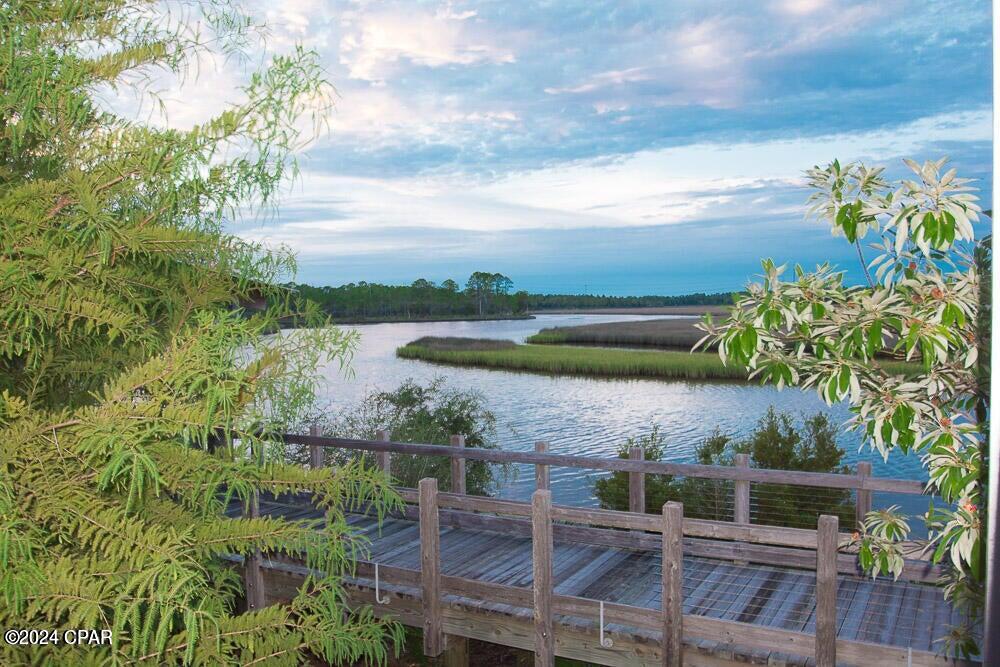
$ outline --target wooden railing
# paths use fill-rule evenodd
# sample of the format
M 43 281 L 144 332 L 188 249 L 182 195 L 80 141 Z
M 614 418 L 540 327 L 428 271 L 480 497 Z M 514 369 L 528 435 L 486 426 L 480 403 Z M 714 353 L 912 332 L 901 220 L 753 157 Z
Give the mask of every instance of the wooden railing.
M 710 638 L 762 650 L 786 652 L 815 659 L 819 667 L 832 667 L 838 660 L 858 664 L 936 665 L 945 662 L 930 652 L 837 638 L 837 572 L 857 572 L 856 557 L 837 552 L 851 538 L 839 535 L 837 516 L 820 515 L 816 530 L 751 524 L 748 511 L 750 482 L 771 483 L 858 490 L 859 503 L 868 511 L 871 492 L 923 493 L 921 482 L 870 477 L 870 469 L 847 475 L 750 469 L 744 460 L 731 467 L 644 461 L 633 452 L 629 459 L 606 459 L 553 454 L 540 442 L 532 453 L 466 448 L 460 435 L 451 438 L 451 447 L 391 442 L 383 431 L 375 441 L 321 437 L 313 430 L 309 436 L 287 435 L 285 442 L 308 446 L 312 465 L 323 465 L 322 448 L 331 447 L 375 452 L 379 467 L 389 472 L 391 453 L 448 456 L 452 459 L 452 493 L 439 492 L 436 478 L 421 479 L 418 489 L 397 489 L 406 504 L 405 516 L 419 521 L 421 570 L 384 566 L 378 572 L 384 584 L 419 588 L 424 622 L 424 652 L 437 657 L 445 648 L 442 601 L 447 594 L 533 609 L 536 665 L 553 665 L 555 652 L 553 614 L 596 618 L 600 612 L 604 622 L 660 631 L 664 665 L 681 665 L 683 636 Z M 776 563 L 815 570 L 816 625 L 813 634 L 682 613 L 683 554 L 744 561 Z M 554 539 L 592 544 L 662 550 L 662 606 L 659 614 L 648 608 L 554 593 L 552 572 Z M 532 538 L 533 580 L 532 590 L 441 574 L 440 531 L 442 525 L 498 531 Z M 668 501 L 659 515 L 643 513 L 643 476 L 652 473 L 735 480 L 737 496 L 735 522 L 685 518 L 682 504 Z M 624 512 L 552 505 L 547 468 L 552 465 L 629 472 L 630 512 Z M 465 468 L 466 460 L 534 464 L 537 488 L 530 503 L 466 495 Z M 908 562 L 902 576 L 919 582 L 937 579 L 938 569 L 922 562 Z M 360 562 L 357 576 L 372 577 L 375 563 Z M 248 561 L 248 581 L 259 582 L 252 556 Z
M 872 492 L 884 492 L 921 495 L 925 490 L 925 484 L 914 480 L 872 477 L 870 462 L 858 462 L 855 474 L 822 473 L 750 468 L 746 454 L 737 454 L 734 466 L 671 463 L 643 460 L 641 447 L 632 447 L 628 459 L 576 456 L 550 453 L 546 442 L 536 442 L 535 452 L 466 448 L 463 436 L 451 436 L 452 448 L 436 445 L 391 442 L 386 431 L 378 431 L 378 440 L 364 440 L 323 437 L 313 428 L 308 435 L 284 435 L 285 443 L 309 446 L 311 461 L 321 461 L 324 447 L 376 452 L 380 468 L 388 472 L 391 453 L 452 457 L 452 479 L 460 476 L 464 483 L 465 460 L 476 460 L 494 463 L 518 463 L 535 465 L 539 488 L 547 488 L 548 466 L 627 472 L 629 482 L 629 511 L 644 512 L 645 474 L 658 474 L 734 482 L 734 523 L 750 523 L 750 483 L 760 483 L 856 491 L 855 520 L 860 523 L 872 508 Z

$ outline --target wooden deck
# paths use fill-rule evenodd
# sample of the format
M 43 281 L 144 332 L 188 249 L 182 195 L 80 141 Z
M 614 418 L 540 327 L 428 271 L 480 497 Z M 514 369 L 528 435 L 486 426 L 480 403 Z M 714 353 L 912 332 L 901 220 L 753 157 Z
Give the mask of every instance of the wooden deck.
M 563 634 L 561 655 L 572 655 L 566 644 L 590 639 L 585 654 L 606 664 L 663 664 L 657 654 L 661 633 L 653 629 L 661 607 L 661 550 L 655 549 L 620 548 L 560 540 L 557 532 L 552 560 L 554 594 L 650 609 L 653 626 L 606 623 L 605 629 L 616 646 L 606 650 L 597 643 L 598 616 L 555 614 L 557 647 Z M 683 614 L 813 634 L 816 623 L 815 570 L 686 555 L 683 559 Z M 940 647 L 936 643 L 960 617 L 944 600 L 939 587 L 914 581 L 877 579 L 842 573 L 837 576 L 836 639 L 899 647 L 903 657 L 907 650 L 936 652 Z M 442 525 L 440 531 L 441 575 L 522 588 L 530 601 L 532 582 L 532 537 L 498 530 Z M 385 573 L 395 568 L 420 571 L 420 533 L 418 521 L 389 517 L 379 527 L 371 516 L 351 515 L 350 525 L 370 540 L 370 562 L 379 564 Z M 528 636 L 498 642 L 530 649 L 532 606 L 445 596 L 445 603 L 479 617 L 468 622 L 464 636 L 490 640 L 489 628 L 503 625 L 510 636 L 525 631 Z M 778 650 L 745 647 L 715 638 L 690 638 L 685 626 L 685 664 L 717 665 L 739 663 L 805 665 L 815 661 Z M 386 613 L 395 613 L 405 622 L 421 609 L 406 603 L 420 598 L 420 585 L 384 583 L 391 578 L 383 575 L 381 591 L 390 593 L 394 602 L 383 607 L 375 604 L 371 576 L 352 580 L 353 598 Z M 260 499 L 260 515 L 296 519 L 319 518 L 323 515 L 301 499 Z M 291 577 L 286 585 L 294 586 L 296 566 L 290 562 L 267 561 L 272 578 Z M 238 516 L 243 509 L 234 503 L 229 512 Z M 925 656 L 912 664 L 929 664 Z M 455 631 L 455 618 L 445 631 Z M 838 664 L 858 664 L 838 658 Z

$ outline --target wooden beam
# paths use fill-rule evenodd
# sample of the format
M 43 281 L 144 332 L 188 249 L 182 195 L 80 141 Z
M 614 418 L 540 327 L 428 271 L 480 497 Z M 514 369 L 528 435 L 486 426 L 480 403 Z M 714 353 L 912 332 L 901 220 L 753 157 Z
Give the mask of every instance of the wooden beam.
M 540 489 L 535 491 L 532 497 L 532 515 L 533 533 L 532 537 L 533 571 L 533 598 L 535 637 L 535 667 L 553 667 L 555 658 L 552 610 L 552 565 L 553 545 L 551 515 L 551 491 L 547 489 Z
M 441 493 L 438 498 L 439 506 L 445 508 L 461 510 L 485 512 L 494 512 L 500 514 L 508 514 L 518 516 L 530 517 L 532 512 L 530 503 L 520 501 L 500 500 L 479 496 L 460 495 L 448 493 Z
M 837 620 L 836 604 L 837 600 L 837 568 L 836 564 L 838 537 L 838 516 L 823 515 L 819 517 L 817 531 L 816 580 L 816 617 L 815 630 L 816 640 L 815 657 L 817 667 L 835 667 L 837 654 L 837 640 L 836 636 Z
M 675 502 L 666 502 L 662 509 L 662 550 L 661 573 L 662 584 L 661 601 L 662 610 L 663 663 L 664 667 L 680 667 L 682 663 L 682 651 L 683 618 L 682 614 L 683 594 L 682 530 L 683 524 L 683 504 Z
M 856 524 L 855 529 L 860 529 L 864 522 L 866 515 L 872 510 L 872 492 L 864 488 L 867 479 L 871 477 L 872 469 L 872 463 L 865 461 L 857 463 L 857 475 L 859 479 L 859 487 L 857 491 L 856 512 L 855 520 Z
M 684 534 L 689 536 L 725 540 L 736 540 L 750 543 L 771 544 L 812 549 L 816 548 L 816 531 L 808 529 L 768 526 L 752 524 L 744 525 L 709 520 L 685 518 L 684 523 Z M 662 526 L 660 519 L 654 515 L 650 515 L 627 512 L 578 508 L 563 506 L 554 506 L 552 510 L 553 519 L 568 521 L 606 527 L 659 532 Z
M 429 657 L 438 657 L 444 649 L 444 637 L 442 627 L 440 583 L 440 534 L 437 499 L 438 491 L 436 478 L 425 478 L 419 481 L 419 498 L 420 520 L 419 528 L 421 564 L 421 587 L 424 619 L 423 626 L 423 634 L 424 654 Z
M 734 480 L 734 522 L 740 524 L 750 524 L 750 482 L 746 480 Z M 740 453 L 735 455 L 734 465 L 739 469 L 749 469 L 749 458 L 747 454 Z
M 535 464 L 535 471 L 536 489 L 550 489 L 549 467 L 544 464 Z M 548 443 L 544 441 L 539 441 L 534 444 L 535 453 L 546 453 L 548 449 Z
M 376 464 L 385 474 L 391 478 L 391 453 L 388 451 L 376 452 Z M 376 440 L 389 443 L 390 439 L 388 432 L 384 430 L 378 430 L 376 433 Z
M 451 474 L 452 480 L 451 489 L 453 493 L 462 495 L 466 494 L 466 466 L 465 459 L 457 457 L 451 459 Z M 465 449 L 465 437 L 461 435 L 452 435 L 450 439 L 451 446 L 461 449 Z
M 636 513 L 645 513 L 645 474 L 642 472 L 628 472 L 629 492 L 629 511 Z M 642 447 L 634 446 L 629 449 L 629 460 L 644 461 L 644 455 Z
M 469 667 L 469 640 L 464 637 L 456 635 L 448 635 L 445 649 L 442 661 L 444 667 Z
M 262 609 L 266 606 L 265 593 L 265 585 L 262 570 L 262 554 L 260 549 L 255 549 L 244 561 L 244 579 L 247 610 L 254 610 Z M 255 490 L 244 506 L 244 516 L 251 518 L 259 518 L 259 493 Z
M 316 445 L 309 445 L 309 461 L 311 469 L 320 469 L 323 465 L 325 451 L 323 447 Z M 320 428 L 316 425 L 310 425 L 309 430 L 311 436 L 321 436 Z
M 629 459 L 588 457 L 547 453 L 481 449 L 475 448 L 459 452 L 454 449 L 437 445 L 373 441 L 291 434 L 284 434 L 283 439 L 289 444 L 315 444 L 325 447 L 336 447 L 369 451 L 386 451 L 417 455 L 444 456 L 503 463 L 543 464 L 553 466 L 628 472 L 639 472 L 724 480 L 738 479 L 761 483 L 785 484 L 825 488 L 856 489 L 861 483 L 856 475 L 846 474 L 805 472 L 752 468 L 741 470 L 728 466 L 670 463 L 655 461 L 633 461 Z M 924 493 L 925 485 L 920 481 L 872 477 L 868 477 L 863 483 L 866 490 L 920 495 Z

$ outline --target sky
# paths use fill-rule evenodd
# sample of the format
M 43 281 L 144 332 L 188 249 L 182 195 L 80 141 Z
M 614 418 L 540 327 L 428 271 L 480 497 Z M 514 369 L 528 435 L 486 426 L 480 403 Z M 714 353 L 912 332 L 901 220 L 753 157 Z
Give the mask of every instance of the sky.
M 761 257 L 811 266 L 829 260 L 860 278 L 854 250 L 819 221 L 805 219 L 804 169 L 836 159 L 886 165 L 890 176 L 904 176 L 903 156 L 922 161 L 948 155 L 963 176 L 976 178 L 986 201 L 992 195 L 991 18 L 989 0 L 809 0 L 608 2 L 255 0 L 245 7 L 268 26 L 267 54 L 301 43 L 316 50 L 338 93 L 328 128 L 301 156 L 301 175 L 284 196 L 276 217 L 235 221 L 231 230 L 247 239 L 290 246 L 299 256 L 301 282 L 336 285 L 360 280 L 401 284 L 420 278 L 463 281 L 474 270 L 505 273 L 519 290 L 616 295 L 738 290 L 759 271 Z M 218 58 L 200 69 L 198 77 L 165 92 L 167 123 L 181 128 L 203 120 L 237 98 L 246 70 Z

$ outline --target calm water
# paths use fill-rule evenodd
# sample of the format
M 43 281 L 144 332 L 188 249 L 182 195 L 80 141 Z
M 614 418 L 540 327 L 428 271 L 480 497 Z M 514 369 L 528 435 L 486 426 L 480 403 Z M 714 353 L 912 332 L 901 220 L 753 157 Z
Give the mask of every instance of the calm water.
M 547 440 L 553 453 L 613 457 L 618 446 L 628 437 L 647 433 L 655 423 L 666 437 L 669 461 L 692 462 L 694 448 L 717 427 L 733 435 L 746 435 L 770 406 L 804 415 L 826 410 L 838 425 L 850 417 L 845 405 L 827 407 L 815 393 L 792 389 L 783 390 L 732 383 L 565 377 L 444 366 L 396 358 L 394 349 L 423 335 L 438 335 L 521 340 L 545 327 L 643 319 L 648 316 L 606 315 L 540 315 L 536 319 L 482 322 L 399 323 L 356 326 L 362 337 L 353 365 L 354 377 L 345 379 L 334 364 L 327 371 L 329 401 L 335 412 L 355 404 L 372 389 L 393 390 L 409 377 L 423 383 L 442 376 L 449 387 L 480 390 L 497 419 L 499 444 L 506 450 L 533 450 L 535 440 Z M 877 476 L 925 479 L 919 459 L 894 455 L 886 462 L 866 451 L 859 452 L 860 439 L 847 432 L 840 437 L 847 464 L 869 459 Z M 550 471 L 554 501 L 565 504 L 596 505 L 591 489 L 596 472 L 556 467 Z M 528 465 L 501 491 L 504 496 L 527 500 L 534 488 L 534 474 Z M 926 511 L 926 500 L 916 496 L 883 497 L 876 493 L 875 503 L 897 502 L 913 513 Z

